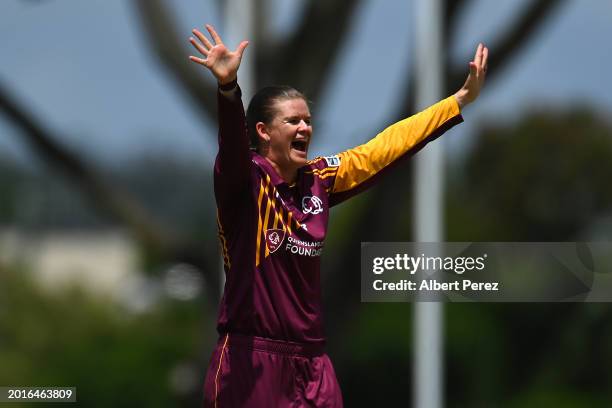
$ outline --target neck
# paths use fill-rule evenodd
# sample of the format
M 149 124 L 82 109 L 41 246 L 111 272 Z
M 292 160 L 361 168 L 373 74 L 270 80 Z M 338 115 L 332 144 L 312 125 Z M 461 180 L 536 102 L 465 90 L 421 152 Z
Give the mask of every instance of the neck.
M 276 163 L 268 157 L 265 157 L 266 159 L 286 183 L 291 184 L 295 182 L 297 178 L 297 169 L 291 168 L 282 168 Z

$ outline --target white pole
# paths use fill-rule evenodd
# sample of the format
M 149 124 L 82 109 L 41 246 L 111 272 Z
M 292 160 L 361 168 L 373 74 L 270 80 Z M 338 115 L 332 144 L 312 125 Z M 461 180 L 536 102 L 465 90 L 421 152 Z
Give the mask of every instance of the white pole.
M 242 40 L 249 40 L 249 46 L 244 52 L 238 75 L 239 84 L 242 91 L 242 99 L 245 106 L 249 102 L 255 91 L 254 62 L 255 50 L 254 31 L 255 2 L 251 0 L 226 0 L 223 4 L 225 5 L 224 14 L 225 21 L 223 37 L 225 45 L 233 51 Z M 221 256 L 220 265 L 220 291 L 223 293 L 225 282 L 225 275 L 223 265 L 223 259 Z
M 225 35 L 224 40 L 229 49 L 234 50 L 241 41 L 245 40 L 249 40 L 249 45 L 244 54 L 238 74 L 240 86 L 243 94 L 243 100 L 245 104 L 249 102 L 255 91 L 254 87 L 255 83 L 254 62 L 255 50 L 254 25 L 255 7 L 257 2 L 250 0 L 225 0 Z
M 444 405 L 443 364 L 442 358 L 443 348 L 443 313 L 442 302 L 420 302 L 416 301 L 414 307 L 414 319 L 413 334 L 414 338 L 413 375 L 413 407 L 418 408 L 440 408 Z M 443 145 L 439 139 L 428 146 L 415 156 L 414 205 L 414 236 L 416 242 L 443 242 Z M 415 13 L 416 21 L 416 89 L 417 109 L 422 110 L 442 98 L 442 49 L 442 0 L 417 0 Z

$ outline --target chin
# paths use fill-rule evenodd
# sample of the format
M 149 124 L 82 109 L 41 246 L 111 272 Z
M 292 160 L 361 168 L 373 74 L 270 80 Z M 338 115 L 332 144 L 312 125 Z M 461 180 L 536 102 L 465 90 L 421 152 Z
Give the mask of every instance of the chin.
M 303 166 L 307 163 L 308 159 L 307 153 L 304 153 L 300 154 L 292 154 L 291 156 L 291 160 L 295 165 L 299 167 Z

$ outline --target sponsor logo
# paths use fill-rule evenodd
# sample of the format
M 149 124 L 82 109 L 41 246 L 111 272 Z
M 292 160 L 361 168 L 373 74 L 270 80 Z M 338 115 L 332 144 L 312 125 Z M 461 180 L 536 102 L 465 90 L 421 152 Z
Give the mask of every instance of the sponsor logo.
M 328 167 L 339 167 L 341 161 L 339 156 L 337 155 L 333 155 L 335 156 L 328 156 L 324 157 Z
M 274 253 L 281 245 L 285 238 L 285 231 L 280 229 L 267 229 L 265 233 L 266 244 L 270 252 L 270 253 Z
M 303 241 L 289 236 L 286 244 L 284 249 L 292 254 L 304 256 L 317 257 L 321 255 L 323 248 L 323 241 Z
M 310 213 L 314 215 L 318 214 L 323 212 L 323 204 L 321 199 L 316 196 L 305 196 L 302 200 L 302 210 L 305 215 Z

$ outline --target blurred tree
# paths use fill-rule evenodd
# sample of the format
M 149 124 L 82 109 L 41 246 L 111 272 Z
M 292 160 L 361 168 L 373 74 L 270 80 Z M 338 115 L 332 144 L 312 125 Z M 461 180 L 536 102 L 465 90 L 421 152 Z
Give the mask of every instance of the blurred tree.
M 512 126 L 504 127 L 490 123 L 478 133 L 474 148 L 468 156 L 465 171 L 456 169 L 448 186 L 448 222 L 449 240 L 460 241 L 570 241 L 590 238 L 586 234 L 589 227 L 603 215 L 609 215 L 612 208 L 612 191 L 609 187 L 609 176 L 612 172 L 612 126 L 592 111 L 583 109 L 569 112 L 534 112 Z
M 484 241 L 570 240 L 584 236 L 584 228 L 609 211 L 612 198 L 606 184 L 611 165 L 610 124 L 585 110 L 566 113 L 536 113 L 512 127 L 487 125 L 479 135 L 465 171 L 454 171 L 448 186 L 447 229 L 449 240 Z M 596 305 L 511 305 L 450 305 L 448 322 L 449 400 L 466 401 L 465 406 L 490 406 L 492 401 L 508 400 L 510 406 L 580 405 L 607 406 L 612 352 L 612 333 L 606 323 L 612 317 L 607 307 Z M 410 344 L 406 305 L 381 305 L 362 307 L 359 302 L 359 242 L 364 241 L 409 239 L 410 191 L 405 181 L 409 166 L 405 166 L 388 177 L 374 190 L 351 201 L 333 216 L 324 263 L 326 282 L 327 324 L 334 329 L 328 331 L 343 385 L 354 386 L 347 395 L 347 406 L 376 405 L 386 386 L 397 401 L 404 401 L 407 395 L 386 380 L 391 372 L 409 385 L 409 373 L 404 361 L 409 357 L 398 343 Z M 334 63 L 349 27 L 357 1 L 304 1 L 305 17 L 292 36 L 275 45 L 257 47 L 257 83 L 280 82 L 294 84 L 316 99 L 326 85 L 321 79 Z M 77 166 L 66 166 L 75 155 L 57 148 L 56 138 L 0 87 L 0 106 L 14 123 L 24 131 L 45 161 L 65 170 L 66 175 L 105 212 L 131 228 L 146 246 L 172 248 L 163 255 L 177 260 L 187 258 L 197 245 L 181 246 L 192 241 L 191 231 L 177 244 L 154 244 L 162 228 L 148 228 L 154 233 L 139 233 L 139 220 L 157 219 L 157 211 L 146 210 L 130 193 L 118 193 L 114 182 L 103 185 L 101 194 L 87 184 L 99 185 L 102 179 L 85 158 Z M 187 63 L 183 36 L 178 34 L 169 4 L 161 0 L 132 0 L 152 51 L 202 115 L 214 115 L 214 84 Z M 532 0 L 515 21 L 510 22 L 491 45 L 490 81 L 495 81 L 564 1 Z M 459 18 L 470 2 L 463 0 L 447 0 L 445 34 L 447 40 L 457 32 Z M 397 88 L 405 97 L 389 121 L 403 117 L 413 110 L 411 75 Z M 463 81 L 465 65 L 452 66 L 447 50 L 445 88 L 449 94 Z M 215 281 L 216 260 L 200 255 L 191 257 L 210 280 Z M 304 52 L 312 36 L 330 34 L 330 41 L 314 41 L 321 49 Z M 285 68 L 290 55 L 296 62 L 291 66 L 312 67 L 312 71 Z M 400 214 L 401 222 L 390 223 L 387 214 Z M 370 379 L 372 371 L 386 373 L 380 380 Z M 256 41 L 265 43 L 271 39 L 263 32 Z M 566 387 L 562 396 L 546 391 Z M 378 390 L 375 396 L 360 375 Z M 129 208 L 138 208 L 135 218 Z M 115 196 L 132 198 L 108 200 Z M 406 358 L 398 363 L 398 355 Z
M 201 187 L 212 184 L 210 170 L 205 163 L 182 159 L 159 152 L 130 158 L 129 162 L 123 162 L 107 166 L 104 170 L 104 177 L 113 180 L 142 200 L 143 206 L 166 223 L 171 223 L 191 236 L 207 238 L 212 247 L 209 256 L 214 258 L 216 240 L 215 235 L 216 221 L 208 215 L 215 210 L 215 203 L 209 192 Z M 42 229 L 65 228 L 81 228 L 92 229 L 113 227 L 113 221 L 91 208 L 91 204 L 74 186 L 58 174 L 56 169 L 45 166 L 30 166 L 12 161 L 9 157 L 0 156 L 0 225 L 13 225 L 18 228 L 38 231 Z
M 490 123 L 483 126 L 476 136 L 474 147 L 467 156 L 464 170 L 454 169 L 448 183 L 447 219 L 448 236 L 450 241 L 568 241 L 593 240 L 590 227 L 612 211 L 612 193 L 608 187 L 612 166 L 612 122 L 585 107 L 566 112 L 535 111 L 512 125 Z M 527 406 L 605 407 L 611 404 L 610 383 L 612 360 L 612 331 L 607 323 L 612 317 L 612 308 L 607 304 L 505 304 L 485 305 L 447 304 L 448 349 L 449 393 L 454 399 L 484 406 L 502 400 L 512 407 Z
M 98 209 L 130 229 L 143 246 L 163 259 L 193 263 L 202 271 L 210 284 L 209 288 L 217 288 L 216 261 L 203 257 L 200 244 L 186 233 L 163 223 L 131 193 L 106 180 L 87 158 L 70 151 L 59 144 L 60 139 L 16 101 L 0 81 L 0 108 L 11 122 L 22 130 L 21 134 L 45 162 L 60 169 Z M 256 24 L 258 31 L 253 39 L 261 44 L 256 49 L 256 87 L 264 83 L 289 83 L 304 91 L 315 101 L 325 87 L 326 74 L 337 61 L 340 49 L 353 21 L 354 12 L 360 2 L 356 0 L 315 0 L 303 3 L 303 17 L 292 34 L 280 40 L 266 32 L 268 24 Z M 215 111 L 215 85 L 184 57 L 188 54 L 184 38 L 176 27 L 176 22 L 168 2 L 163 0 L 133 0 L 134 9 L 142 24 L 146 43 L 202 116 L 211 116 Z M 331 275 L 330 294 L 346 291 L 346 271 L 350 273 L 358 268 L 356 256 L 359 242 L 378 239 L 383 231 L 386 240 L 407 239 L 408 226 L 390 228 L 383 214 L 404 212 L 410 206 L 407 193 L 397 197 L 395 186 L 406 179 L 405 173 L 395 172 L 368 197 L 372 197 L 355 218 L 370 221 L 349 223 L 344 233 L 355 238 L 333 251 L 340 254 L 327 268 L 339 271 Z M 520 51 L 534 36 L 537 30 L 564 0 L 532 0 L 519 17 L 497 39 L 496 44 L 489 44 L 493 58 L 490 64 L 489 79 L 493 79 Z M 462 12 L 470 2 L 463 0 L 446 0 L 444 38 L 454 35 Z M 448 65 L 450 50 L 446 54 L 445 88 L 449 93 L 462 84 L 466 70 L 464 62 L 470 58 L 464 58 L 459 66 Z M 409 74 L 397 90 L 406 97 L 396 113 L 392 113 L 391 121 L 403 118 L 413 111 L 412 78 Z M 357 299 L 358 280 L 351 279 L 354 297 L 336 296 L 327 300 L 335 310 L 344 310 Z M 266 0 L 257 0 L 256 10 L 261 14 L 258 21 L 265 21 Z M 210 297 L 215 303 L 218 294 L 213 292 Z
M 19 169 L 17 165 L 7 158 L 0 155 L 0 224 L 6 224 L 15 218 L 17 211 L 17 202 L 16 204 L 17 191 L 25 176 Z
M 159 254 L 161 258 L 187 260 L 193 257 L 192 263 L 200 265 L 204 262 L 196 245 L 187 238 L 183 238 L 171 228 L 161 224 L 133 195 L 115 183 L 108 182 L 85 155 L 76 153 L 58 143 L 59 137 L 41 123 L 24 107 L 17 102 L 0 81 L 0 108 L 20 131 L 19 133 L 46 164 L 56 169 L 75 185 L 90 201 L 93 207 L 125 225 L 148 251 Z

